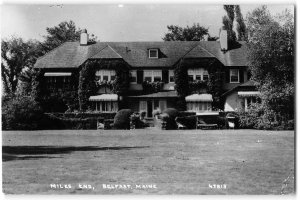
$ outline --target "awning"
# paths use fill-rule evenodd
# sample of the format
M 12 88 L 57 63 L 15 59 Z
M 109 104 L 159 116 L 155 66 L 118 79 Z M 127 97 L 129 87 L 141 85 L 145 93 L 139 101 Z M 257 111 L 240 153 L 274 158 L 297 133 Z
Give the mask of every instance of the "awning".
M 71 72 L 47 72 L 43 75 L 46 76 L 71 76 Z
M 260 92 L 258 91 L 239 91 L 238 94 L 238 96 L 244 96 L 242 97 L 252 96 L 256 96 L 260 95 Z
M 117 101 L 118 99 L 118 95 L 116 94 L 101 94 L 103 95 L 91 96 L 89 97 L 89 101 Z
M 197 111 L 196 116 L 208 116 L 219 115 L 219 112 L 217 111 L 208 111 L 204 112 L 198 112 Z
M 211 102 L 213 101 L 212 96 L 211 94 L 195 94 L 185 97 L 186 102 Z

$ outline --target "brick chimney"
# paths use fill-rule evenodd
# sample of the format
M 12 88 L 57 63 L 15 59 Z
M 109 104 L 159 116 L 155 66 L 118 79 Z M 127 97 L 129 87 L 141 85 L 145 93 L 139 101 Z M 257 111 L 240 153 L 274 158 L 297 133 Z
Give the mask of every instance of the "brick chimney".
M 88 43 L 88 34 L 86 29 L 84 29 L 81 31 L 80 38 L 80 45 L 83 46 L 87 45 Z
M 227 51 L 228 49 L 228 34 L 227 29 L 226 31 L 223 27 L 220 32 L 220 39 L 219 39 L 222 52 L 223 51 Z

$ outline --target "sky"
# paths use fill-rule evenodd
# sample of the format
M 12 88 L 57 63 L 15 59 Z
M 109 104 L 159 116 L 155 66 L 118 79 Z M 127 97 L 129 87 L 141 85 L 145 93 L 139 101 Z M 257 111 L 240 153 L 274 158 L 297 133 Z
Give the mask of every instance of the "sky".
M 68 4 L 42 4 L 38 5 L 20 4 L 4 4 L 1 7 L 1 38 L 9 38 L 13 35 L 22 37 L 26 40 L 31 39 L 43 40 L 43 36 L 47 34 L 46 27 L 52 27 L 57 25 L 61 22 L 70 20 L 74 21 L 77 27 L 86 28 L 89 34 L 94 34 L 101 41 L 162 41 L 162 38 L 167 31 L 167 25 L 192 26 L 195 22 L 209 29 L 210 36 L 218 36 L 220 27 L 222 26 L 222 17 L 226 14 L 221 4 L 210 5 L 206 4 L 111 4 L 78 4 L 74 5 Z M 282 12 L 286 9 L 294 10 L 293 5 L 267 5 L 270 12 L 274 15 Z M 246 5 L 240 4 L 241 11 L 245 19 L 246 14 L 261 5 L 257 4 L 250 4 Z

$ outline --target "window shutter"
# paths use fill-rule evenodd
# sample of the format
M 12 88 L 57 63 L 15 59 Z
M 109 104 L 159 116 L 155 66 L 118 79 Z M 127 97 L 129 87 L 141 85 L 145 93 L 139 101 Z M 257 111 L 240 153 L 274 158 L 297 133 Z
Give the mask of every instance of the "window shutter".
M 162 73 L 162 80 L 164 83 L 168 83 L 169 81 L 169 71 L 167 70 L 163 70 Z
M 241 68 L 239 71 L 239 79 L 240 83 L 244 83 L 244 72 Z
M 226 83 L 230 83 L 230 69 L 226 69 L 225 72 L 225 81 Z
M 138 84 L 142 84 L 143 82 L 143 71 L 141 70 L 137 70 L 137 82 Z

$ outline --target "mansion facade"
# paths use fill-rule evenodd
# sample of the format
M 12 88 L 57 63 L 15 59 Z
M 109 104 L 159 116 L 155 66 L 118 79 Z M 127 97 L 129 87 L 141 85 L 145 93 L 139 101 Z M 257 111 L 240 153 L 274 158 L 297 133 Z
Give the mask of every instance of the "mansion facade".
M 116 93 L 109 87 L 105 86 L 101 87 L 101 83 L 111 83 L 115 81 L 117 75 L 116 70 L 109 68 L 103 68 L 100 66 L 95 69 L 95 83 L 99 86 L 88 98 L 91 109 L 97 112 L 115 112 L 119 110 L 121 102 L 126 102 L 125 108 L 131 109 L 135 112 L 146 112 L 146 117 L 151 117 L 154 110 L 159 109 L 162 111 L 167 108 L 176 108 L 179 97 L 176 87 L 176 66 L 187 63 L 185 77 L 189 83 L 207 83 L 213 74 L 210 70 L 212 65 L 216 66 L 221 74 L 222 88 L 223 93 L 218 95 L 222 103 L 222 108 L 218 108 L 227 112 L 242 109 L 246 110 L 251 102 L 255 102 L 258 93 L 252 81 L 249 81 L 249 75 L 247 64 L 245 42 L 239 42 L 233 49 L 228 49 L 227 44 L 227 34 L 223 32 L 220 41 L 176 41 L 154 42 L 100 42 L 89 44 L 87 31 L 85 30 L 81 33 L 80 42 L 67 42 L 49 52 L 37 60 L 35 68 L 41 70 L 43 74 L 43 78 L 48 88 L 52 88 L 62 87 L 65 85 L 74 86 L 74 80 L 78 84 L 80 71 L 85 63 L 89 61 L 102 61 L 111 62 L 116 61 L 125 63 L 120 67 L 123 67 L 128 71 L 129 76 L 128 85 L 125 92 Z M 188 92 L 185 97 L 186 110 L 198 113 L 208 113 L 217 109 L 213 107 L 214 94 L 210 94 L 207 89 L 201 87 L 197 88 L 199 84 L 194 84 L 194 92 Z M 147 86 L 155 89 L 144 91 Z

